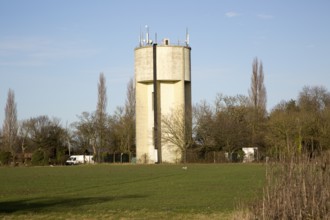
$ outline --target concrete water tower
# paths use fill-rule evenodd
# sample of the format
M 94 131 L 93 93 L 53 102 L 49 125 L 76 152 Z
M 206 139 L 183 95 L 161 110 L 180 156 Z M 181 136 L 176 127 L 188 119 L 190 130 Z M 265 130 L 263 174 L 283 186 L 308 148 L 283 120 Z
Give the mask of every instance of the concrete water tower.
M 139 46 L 135 50 L 135 77 L 136 99 L 136 154 L 138 163 L 148 163 L 167 162 L 172 163 L 179 162 L 182 156 L 180 151 L 177 147 L 170 144 L 161 143 L 162 131 L 162 126 L 161 119 L 162 115 L 172 114 L 173 110 L 181 108 L 186 112 L 191 112 L 191 48 L 189 45 L 189 36 L 187 32 L 185 43 L 172 44 L 169 39 L 165 39 L 159 44 L 152 42 L 149 38 L 149 31 L 147 28 L 146 39 L 143 39 L 141 34 Z M 189 116 L 182 114 L 183 120 Z

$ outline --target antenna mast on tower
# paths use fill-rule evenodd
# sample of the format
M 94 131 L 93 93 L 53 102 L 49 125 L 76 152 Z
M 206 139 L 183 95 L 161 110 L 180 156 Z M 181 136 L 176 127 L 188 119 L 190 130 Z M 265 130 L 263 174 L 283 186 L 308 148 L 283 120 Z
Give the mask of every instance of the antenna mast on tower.
M 188 28 L 186 28 L 186 42 L 185 40 L 187 47 L 189 44 L 189 35 Z
M 141 27 L 140 25 L 140 29 L 139 42 L 139 43 L 140 48 L 143 44 L 143 39 L 142 41 L 143 36 L 142 35 Z
M 146 31 L 146 44 L 148 45 L 150 43 L 149 40 L 149 29 L 148 25 L 145 25 Z

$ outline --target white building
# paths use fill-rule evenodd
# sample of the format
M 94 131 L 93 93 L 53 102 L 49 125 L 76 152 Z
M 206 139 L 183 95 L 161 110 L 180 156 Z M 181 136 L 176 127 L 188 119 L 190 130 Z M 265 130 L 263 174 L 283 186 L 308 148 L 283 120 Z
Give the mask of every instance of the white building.
M 244 153 L 243 163 L 249 162 L 253 162 L 256 158 L 258 152 L 258 148 L 256 147 L 248 147 L 246 148 L 242 148 L 242 150 Z

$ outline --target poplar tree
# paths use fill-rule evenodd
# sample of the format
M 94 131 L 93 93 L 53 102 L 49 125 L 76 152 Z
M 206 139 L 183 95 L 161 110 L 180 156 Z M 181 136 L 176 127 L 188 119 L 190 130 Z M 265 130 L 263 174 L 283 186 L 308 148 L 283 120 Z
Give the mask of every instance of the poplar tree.
M 252 65 L 252 69 L 251 84 L 249 92 L 249 97 L 252 108 L 253 115 L 251 124 L 252 128 L 252 132 L 251 143 L 253 147 L 257 146 L 262 147 L 264 146 L 264 129 L 265 131 L 264 125 L 266 114 L 266 101 L 267 103 L 266 89 L 264 83 L 264 74 L 262 61 L 258 61 L 257 56 L 253 61 Z
M 124 119 L 123 125 L 124 123 L 125 139 L 127 141 L 123 142 L 125 143 L 124 152 L 132 153 L 131 152 L 135 149 L 131 149 L 135 146 L 135 115 L 136 117 L 135 110 L 136 95 L 135 93 L 134 80 L 131 78 L 128 83 L 127 88 L 125 106 L 124 110 L 125 114 Z
M 251 84 L 249 92 L 249 97 L 252 104 L 252 105 L 259 115 L 261 114 L 265 114 L 266 110 L 266 104 L 267 100 L 266 93 L 266 89 L 264 83 L 264 74 L 262 61 L 259 62 L 257 57 L 253 60 L 252 69 Z
M 5 109 L 5 118 L 3 124 L 3 135 L 4 151 L 10 151 L 15 161 L 16 151 L 16 145 L 18 128 L 17 115 L 17 109 L 15 101 L 15 95 L 13 90 L 9 89 L 7 99 L 7 101 Z
M 100 163 L 100 149 L 104 147 L 105 143 L 106 123 L 107 116 L 106 113 L 107 98 L 106 93 L 106 81 L 105 77 L 103 73 L 100 73 L 98 87 L 98 99 L 96 112 L 96 116 L 97 136 L 97 143 L 98 141 L 97 148 L 98 148 L 97 157 L 97 158 Z

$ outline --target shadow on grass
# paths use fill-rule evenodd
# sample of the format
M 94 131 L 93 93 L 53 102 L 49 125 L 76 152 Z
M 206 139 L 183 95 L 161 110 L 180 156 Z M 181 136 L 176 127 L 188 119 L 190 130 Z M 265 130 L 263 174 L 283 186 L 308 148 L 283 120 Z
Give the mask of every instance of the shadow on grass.
M 144 195 L 133 194 L 135 195 L 116 196 L 96 197 L 86 197 L 64 198 L 60 197 L 48 198 L 37 198 L 25 199 L 10 201 L 0 202 L 0 214 L 9 214 L 19 212 L 34 212 L 46 210 L 55 211 L 53 212 L 61 211 L 65 211 L 66 209 L 71 210 L 72 208 L 95 204 L 108 202 L 129 199 L 127 200 L 143 198 L 147 197 Z

